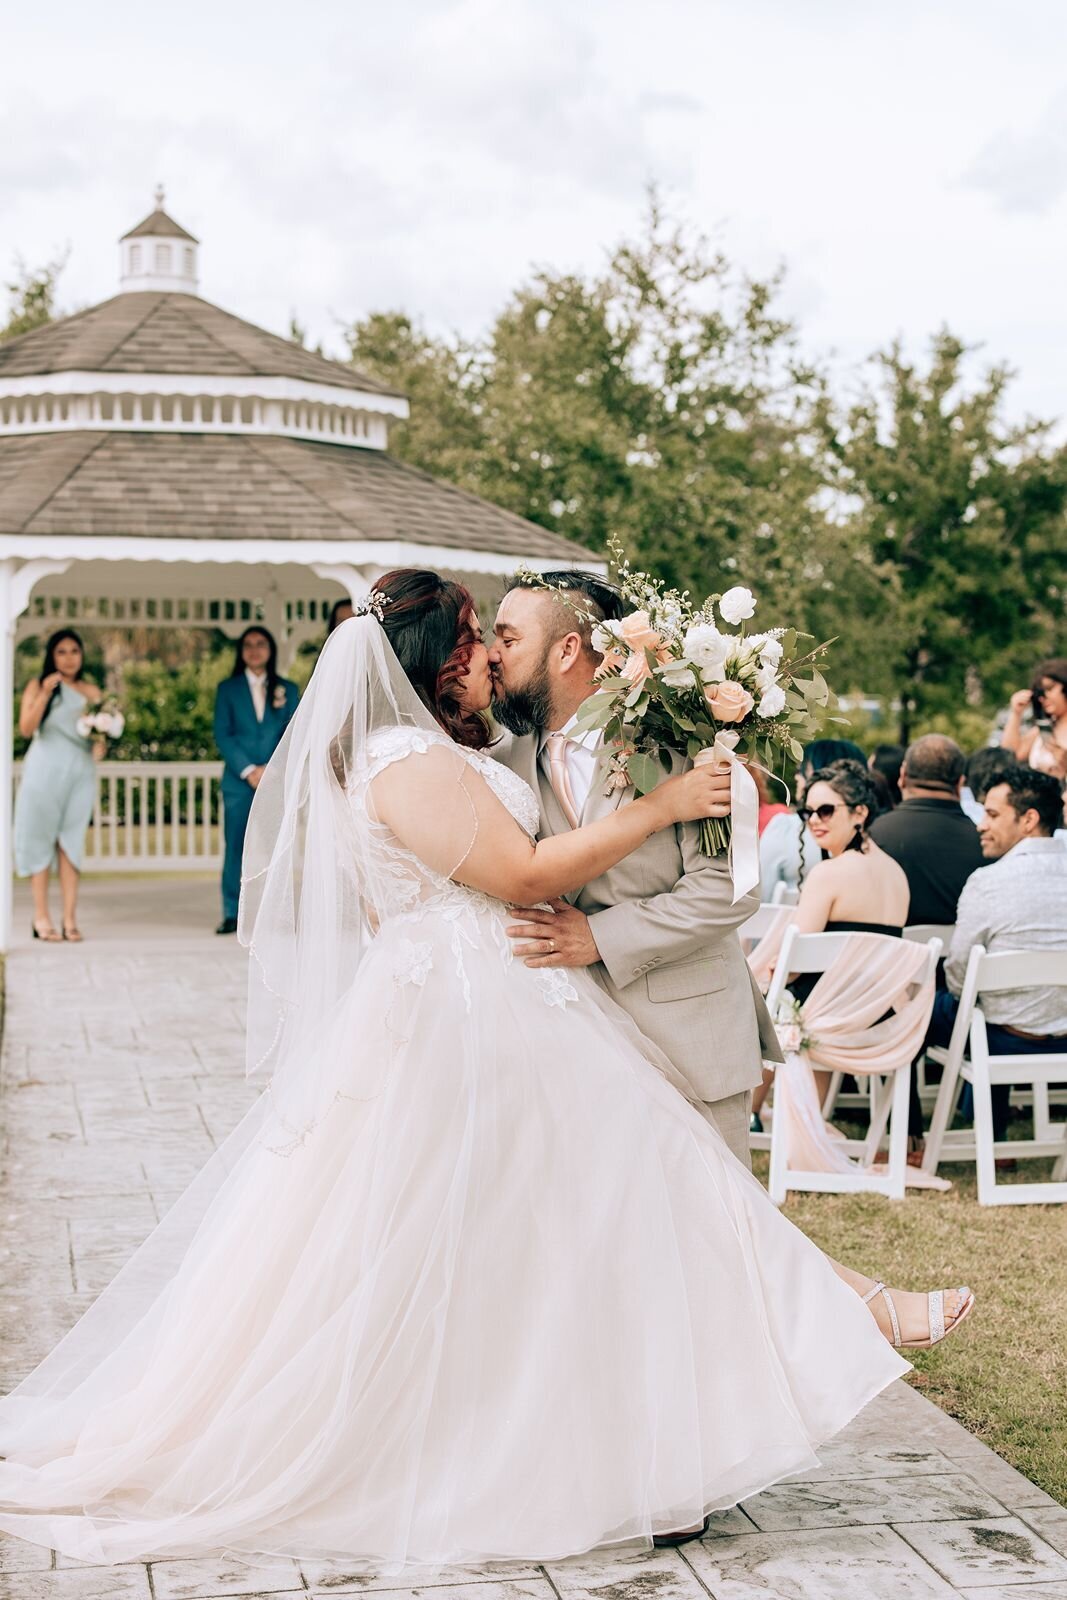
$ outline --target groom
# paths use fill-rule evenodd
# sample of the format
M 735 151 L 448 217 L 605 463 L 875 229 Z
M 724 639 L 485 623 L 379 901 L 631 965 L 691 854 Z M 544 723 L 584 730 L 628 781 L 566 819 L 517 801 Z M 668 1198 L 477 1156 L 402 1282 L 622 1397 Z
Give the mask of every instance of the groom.
M 761 1060 L 781 1058 L 768 1013 L 742 954 L 736 930 L 754 911 L 759 899 L 749 894 L 734 904 L 726 856 L 702 856 L 694 823 L 653 835 L 637 851 L 551 912 L 523 908 L 509 930 L 517 952 L 530 966 L 586 967 L 690 1083 L 703 1111 L 739 1159 L 749 1165 L 748 1137 L 751 1091 L 762 1078 Z M 497 612 L 490 662 L 494 678 L 496 720 L 515 737 L 492 752 L 529 782 L 541 800 L 541 833 L 552 835 L 597 819 L 632 798 L 632 789 L 610 788 L 601 761 L 601 735 L 574 732 L 575 712 L 596 688 L 595 674 L 601 659 L 590 643 L 595 620 L 617 619 L 625 610 L 615 589 L 594 574 L 566 571 L 543 574 L 547 589 L 513 581 Z M 723 797 L 728 805 L 729 779 L 723 775 Z

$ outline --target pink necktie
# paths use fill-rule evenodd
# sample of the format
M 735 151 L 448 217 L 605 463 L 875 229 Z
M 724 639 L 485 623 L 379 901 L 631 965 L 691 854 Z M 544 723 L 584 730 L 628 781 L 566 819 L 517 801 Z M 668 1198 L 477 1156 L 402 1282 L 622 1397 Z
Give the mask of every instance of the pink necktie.
M 554 733 L 549 735 L 546 741 L 550 767 L 549 779 L 550 785 L 571 827 L 578 828 L 580 824 L 567 772 L 566 757 L 567 737 L 561 733 Z

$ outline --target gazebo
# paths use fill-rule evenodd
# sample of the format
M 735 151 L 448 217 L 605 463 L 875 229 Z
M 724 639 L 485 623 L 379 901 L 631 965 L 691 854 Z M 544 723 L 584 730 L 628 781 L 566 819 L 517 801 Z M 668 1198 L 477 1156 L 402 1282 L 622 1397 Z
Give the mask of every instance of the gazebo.
M 460 577 L 484 597 L 521 560 L 536 568 L 602 564 L 590 552 L 524 519 L 408 466 L 388 453 L 388 424 L 409 414 L 405 397 L 347 364 L 325 358 L 215 306 L 198 295 L 198 241 L 168 215 L 159 189 L 154 211 L 121 239 L 121 290 L 114 298 L 0 344 L 0 717 L 0 861 L 0 949 L 10 940 L 13 659 L 16 639 L 62 626 L 213 627 L 235 637 L 254 620 L 276 633 L 283 663 L 303 641 L 322 633 L 333 600 L 363 595 L 378 574 L 396 565 L 429 565 Z

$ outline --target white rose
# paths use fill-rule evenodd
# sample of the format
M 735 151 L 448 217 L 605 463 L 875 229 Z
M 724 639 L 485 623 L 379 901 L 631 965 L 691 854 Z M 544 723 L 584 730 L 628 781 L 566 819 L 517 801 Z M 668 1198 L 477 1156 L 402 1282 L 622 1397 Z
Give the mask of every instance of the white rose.
M 664 667 L 656 668 L 656 674 L 664 683 L 673 688 L 694 689 L 698 686 L 695 673 L 683 663 L 678 662 Z
M 743 586 L 735 586 L 726 592 L 719 601 L 719 611 L 726 622 L 734 625 L 752 616 L 756 608 L 756 601 L 750 590 Z
M 615 625 L 610 622 L 603 622 L 596 625 L 592 631 L 591 638 L 592 647 L 597 653 L 602 655 L 606 654 L 614 648 L 618 641 L 618 635 L 615 629 Z
M 768 638 L 761 644 L 760 651 L 761 662 L 765 665 L 780 663 L 783 655 L 783 648 L 781 642 L 775 638 Z
M 683 646 L 685 656 L 703 673 L 721 672 L 727 658 L 731 644 L 712 623 L 699 623 L 691 627 L 686 633 Z
M 765 693 L 777 683 L 777 670 L 775 665 L 763 663 L 756 674 L 755 685 L 757 689 L 761 694 Z
M 777 716 L 785 709 L 786 701 L 785 690 L 779 685 L 774 685 L 763 692 L 756 713 L 762 718 L 772 718 Z

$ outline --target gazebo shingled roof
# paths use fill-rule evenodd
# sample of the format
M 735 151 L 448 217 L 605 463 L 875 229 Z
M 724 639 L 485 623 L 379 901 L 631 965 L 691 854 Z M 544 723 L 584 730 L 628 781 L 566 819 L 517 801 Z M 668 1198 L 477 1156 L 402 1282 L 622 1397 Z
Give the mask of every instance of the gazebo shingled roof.
M 266 435 L 80 431 L 0 440 L 0 534 L 72 534 L 203 539 L 380 540 L 460 549 L 483 548 L 566 565 L 589 553 L 558 535 L 380 452 Z
M 394 396 L 400 393 L 353 367 L 306 350 L 293 341 L 260 328 L 194 295 L 143 290 L 128 292 L 0 344 L 0 379 L 66 372 L 189 374 L 208 376 L 279 376 L 340 388 Z

